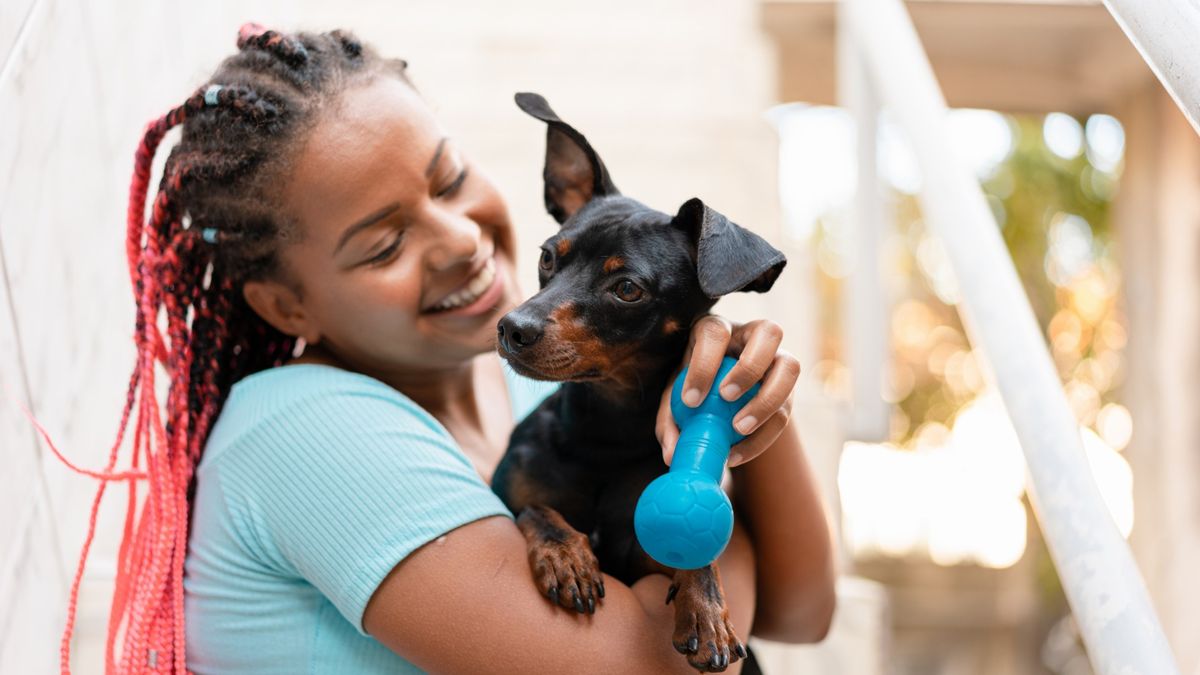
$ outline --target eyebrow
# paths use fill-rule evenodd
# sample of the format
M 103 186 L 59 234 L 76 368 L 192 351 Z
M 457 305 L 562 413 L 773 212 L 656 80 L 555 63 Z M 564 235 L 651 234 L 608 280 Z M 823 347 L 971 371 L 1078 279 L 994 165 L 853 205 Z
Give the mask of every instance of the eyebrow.
M 375 212 L 347 228 L 341 237 L 334 251 L 335 256 L 355 234 L 385 218 L 400 207 L 400 203 L 392 203 Z M 425 170 L 425 176 L 430 177 L 436 167 L 443 153 L 448 137 L 442 137 L 439 141 L 434 154 Z
M 442 155 L 448 137 L 442 137 L 439 141 L 433 156 L 425 171 L 425 176 L 430 178 Z
M 342 235 L 334 251 L 335 256 L 342 248 L 354 235 L 368 227 L 378 222 L 400 208 L 399 202 L 388 205 L 371 214 L 347 228 Z

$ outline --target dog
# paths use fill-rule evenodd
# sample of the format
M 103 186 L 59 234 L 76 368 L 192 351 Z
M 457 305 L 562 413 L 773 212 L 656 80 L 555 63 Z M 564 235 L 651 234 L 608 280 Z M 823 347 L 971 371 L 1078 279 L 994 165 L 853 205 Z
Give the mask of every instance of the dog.
M 685 355 L 691 326 L 724 295 L 738 291 L 767 292 L 787 262 L 782 253 L 695 198 L 684 203 L 673 217 L 620 194 L 601 159 L 582 134 L 558 117 L 542 96 L 523 92 L 514 98 L 523 111 L 547 124 L 544 187 L 545 206 L 562 228 L 541 246 L 538 293 L 503 317 L 497 325 L 497 350 L 515 371 L 530 378 L 563 382 L 562 386 L 516 426 L 491 487 L 514 514 L 528 544 L 529 559 L 540 591 L 554 604 L 583 613 L 594 613 L 605 592 L 600 569 L 628 584 L 654 571 L 673 577 L 666 601 L 675 603 L 674 647 L 700 672 L 719 672 L 748 653 L 730 623 L 716 564 L 694 570 L 673 570 L 653 560 L 639 547 L 632 520 L 637 499 L 648 483 L 666 471 L 654 427 L 662 393 Z

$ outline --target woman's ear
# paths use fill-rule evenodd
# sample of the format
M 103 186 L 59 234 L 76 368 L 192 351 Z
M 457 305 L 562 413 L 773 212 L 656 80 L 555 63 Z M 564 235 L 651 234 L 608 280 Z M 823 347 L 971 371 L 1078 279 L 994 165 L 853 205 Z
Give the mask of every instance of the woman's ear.
M 514 99 L 522 111 L 548 124 L 544 173 L 544 199 L 547 210 L 560 225 L 570 218 L 593 198 L 619 194 L 599 156 L 584 136 L 559 118 L 542 96 L 534 93 L 517 93 Z
M 243 295 L 248 305 L 266 322 L 284 334 L 303 339 L 306 344 L 313 345 L 318 343 L 321 336 L 320 329 L 311 315 L 305 308 L 300 294 L 287 285 L 275 280 L 250 280 L 243 284 Z

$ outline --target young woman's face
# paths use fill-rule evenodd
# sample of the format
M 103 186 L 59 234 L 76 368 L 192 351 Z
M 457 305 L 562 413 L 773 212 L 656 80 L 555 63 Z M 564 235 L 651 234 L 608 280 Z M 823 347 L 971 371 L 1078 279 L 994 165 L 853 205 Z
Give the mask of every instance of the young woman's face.
M 493 347 L 498 319 L 519 302 L 515 281 L 512 226 L 506 205 L 495 187 L 446 134 L 426 104 L 408 84 L 388 75 L 345 91 L 338 104 L 325 111 L 297 155 L 295 169 L 285 185 L 285 202 L 302 229 L 302 237 L 282 250 L 282 263 L 301 289 L 301 305 L 321 350 L 356 370 L 388 374 L 451 367 Z

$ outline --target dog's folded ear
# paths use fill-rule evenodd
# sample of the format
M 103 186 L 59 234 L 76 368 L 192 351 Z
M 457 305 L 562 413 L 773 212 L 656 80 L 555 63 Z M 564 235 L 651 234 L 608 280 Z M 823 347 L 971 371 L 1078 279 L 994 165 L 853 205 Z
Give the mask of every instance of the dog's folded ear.
M 770 289 L 786 264 L 786 256 L 754 233 L 732 222 L 718 212 L 708 207 L 700 199 L 694 198 L 683 203 L 672 223 L 689 234 L 695 247 L 698 278 L 701 289 L 707 296 L 714 299 L 736 291 L 766 292 Z
M 547 210 L 561 225 L 593 198 L 619 194 L 600 158 L 583 135 L 559 118 L 542 96 L 534 93 L 516 93 L 515 101 L 524 112 L 548 124 L 544 174 L 544 197 Z

